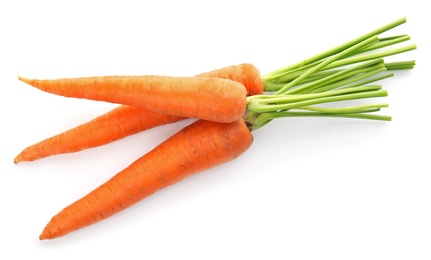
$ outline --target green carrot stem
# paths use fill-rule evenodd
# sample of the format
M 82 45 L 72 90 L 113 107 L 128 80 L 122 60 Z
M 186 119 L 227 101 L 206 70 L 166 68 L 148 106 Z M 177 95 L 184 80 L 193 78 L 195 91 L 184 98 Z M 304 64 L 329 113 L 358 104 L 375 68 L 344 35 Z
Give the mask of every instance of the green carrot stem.
M 364 77 L 368 77 L 369 75 L 373 75 L 386 70 L 386 69 L 382 60 L 372 60 L 374 61 L 364 63 L 357 66 L 342 70 L 336 73 L 321 79 L 299 87 L 289 90 L 285 92 L 286 94 L 305 93 L 310 91 L 315 92 L 314 90 L 320 88 L 324 86 L 329 86 L 328 90 L 330 89 L 334 89 L 343 85 L 351 82 L 357 80 L 357 75 L 365 74 Z
M 377 52 L 360 55 L 354 56 L 350 56 L 333 62 L 324 69 L 332 69 L 358 63 L 390 56 L 409 51 L 416 49 L 415 43 L 410 45 Z M 307 66 L 288 72 L 282 75 L 273 80 L 279 81 L 290 82 L 299 76 L 303 74 L 306 70 L 311 68 L 320 62 L 316 62 L 315 64 L 311 64 Z M 413 68 L 415 62 L 412 62 L 408 67 L 406 63 L 406 69 Z M 397 69 L 402 69 L 401 67 Z
M 328 85 L 318 86 L 315 88 L 308 90 L 307 93 L 316 93 L 328 91 L 339 88 L 346 88 L 348 85 L 350 88 L 353 87 L 348 84 L 363 82 L 361 80 L 369 78 L 377 74 L 386 70 L 385 66 L 371 70 L 367 71 L 364 70 L 363 73 L 358 73 L 357 75 L 353 75 L 353 76 Z M 366 84 L 365 82 L 364 84 L 358 85 L 356 86 L 360 86 Z
M 381 75 L 375 76 L 373 76 L 385 70 L 376 70 L 358 76 L 352 77 L 346 80 L 338 82 L 334 84 L 323 86 L 319 88 L 308 90 L 307 93 L 315 93 L 327 91 L 338 88 L 351 88 L 361 86 L 381 80 L 394 76 L 394 73 L 386 73 Z M 300 93 L 302 92 L 297 92 Z
M 294 102 L 310 100 L 320 98 L 334 96 L 340 96 L 348 94 L 363 92 L 373 91 L 383 89 L 379 84 L 374 86 L 366 86 L 353 88 L 349 88 L 338 90 L 319 93 L 313 93 L 290 95 L 259 95 L 251 96 L 247 98 L 249 104 L 256 103 L 265 105 L 268 104 L 284 104 Z
M 391 121 L 392 117 L 390 116 L 373 114 L 361 113 L 346 113 L 334 114 L 314 112 L 283 112 L 277 114 L 270 119 L 274 119 L 282 117 L 308 117 L 306 116 L 313 117 L 337 117 L 350 118 L 367 119 L 385 121 Z M 261 114 L 264 115 L 270 115 L 268 114 Z
M 416 64 L 416 62 L 414 61 L 402 61 L 400 62 L 395 62 L 385 63 L 387 70 L 398 70 L 413 69 Z
M 403 38 L 407 36 L 410 40 L 410 37 L 409 36 L 405 34 L 406 35 L 399 35 L 391 36 L 383 37 L 379 37 L 379 42 L 387 41 L 400 38 Z
M 357 79 L 357 81 L 351 84 L 347 84 L 345 87 L 345 88 L 349 88 L 361 86 L 365 85 L 369 83 L 375 82 L 380 80 L 394 76 L 394 74 L 392 73 L 386 73 L 381 75 L 373 77 L 369 77 L 363 80 L 359 79 Z M 323 91 L 322 89 L 321 91 Z
M 416 44 L 411 44 L 409 45 L 400 47 L 371 53 L 358 56 L 349 57 L 335 62 L 329 66 L 328 65 L 328 69 L 331 68 L 339 67 L 348 65 L 356 63 L 379 58 L 386 57 L 398 54 L 416 49 Z
M 255 130 L 265 125 L 272 120 L 277 118 L 303 116 L 324 117 L 339 117 L 391 121 L 391 116 L 373 114 L 381 110 L 389 104 L 368 104 L 357 106 L 345 106 L 344 101 L 382 97 L 387 96 L 387 92 L 379 85 L 365 85 L 370 83 L 394 76 L 394 73 L 383 73 L 387 71 L 406 69 L 411 69 L 416 65 L 414 61 L 384 62 L 382 58 L 417 49 L 415 44 L 390 48 L 385 48 L 411 39 L 409 35 L 400 35 L 380 38 L 380 34 L 406 22 L 406 18 L 402 18 L 346 43 L 301 61 L 274 71 L 263 76 L 265 91 L 272 91 L 272 94 L 247 97 L 247 113 L 244 118 L 250 129 Z M 326 103 L 333 103 L 336 107 L 327 107 L 317 106 Z
M 326 67 L 326 69 L 332 69 L 356 63 L 358 63 L 370 60 L 377 59 L 394 55 L 404 52 L 410 51 L 416 49 L 416 44 L 411 44 L 409 45 L 391 49 L 372 53 L 363 54 L 362 52 L 356 53 L 352 53 L 346 57 L 342 59 L 335 61 L 331 64 Z M 289 82 L 293 80 L 302 74 L 309 69 L 323 61 L 318 61 L 316 62 L 290 71 L 286 71 L 284 74 L 280 74 L 277 78 L 273 79 L 273 81 L 280 82 Z M 410 62 L 405 62 L 404 67 L 391 67 L 390 70 L 399 69 L 412 69 L 416 63 L 413 61 L 408 61 Z M 264 82 L 268 82 L 268 80 L 264 80 Z M 404 63 L 403 61 L 399 63 Z
M 352 67 L 343 69 L 333 69 L 316 72 L 314 75 L 316 76 L 315 78 L 311 76 L 307 78 L 310 79 L 314 78 L 314 80 L 308 80 L 310 81 L 314 81 L 333 75 L 331 74 L 339 73 L 343 73 L 341 74 L 348 73 L 354 70 L 368 67 L 377 64 L 379 64 L 383 66 L 383 59 L 375 59 L 373 60 L 361 63 Z M 304 72 L 298 71 L 284 76 L 276 80 L 276 82 L 284 82 L 288 83 L 289 82 Z M 307 83 L 304 80 L 303 83 Z
M 328 70 L 323 70 L 315 73 L 311 75 L 304 79 L 301 83 L 307 83 L 312 82 L 331 75 L 341 71 L 343 71 L 343 69 L 332 69 Z M 285 85 L 302 74 L 305 71 L 297 71 L 281 77 L 273 81 L 269 82 L 268 81 L 264 81 L 265 85 L 267 83 L 272 83 L 283 86 Z
M 363 35 L 357 38 L 340 45 L 336 47 L 316 55 L 304 60 L 288 66 L 273 71 L 267 74 L 262 78 L 265 80 L 272 80 L 278 77 L 279 74 L 305 65 L 325 58 L 337 53 L 348 48 L 373 36 L 380 34 L 398 26 L 406 22 L 406 18 L 404 17 L 377 29 Z
M 370 120 L 389 121 L 393 120 L 391 116 L 382 115 L 374 114 L 369 114 L 369 112 L 372 112 L 371 109 L 367 112 L 355 113 L 333 113 L 311 112 L 294 112 L 286 111 L 282 112 L 264 113 L 261 114 L 257 113 L 251 113 L 246 116 L 245 119 L 246 124 L 249 126 L 250 131 L 254 131 L 264 126 L 273 120 L 278 118 L 295 117 L 323 117 L 346 118 L 365 119 Z
M 372 112 L 379 111 L 381 107 L 382 108 L 388 107 L 388 104 L 384 103 L 385 104 L 370 104 L 358 106 L 351 107 L 333 108 L 328 108 L 312 106 L 307 106 L 298 108 L 296 109 L 303 110 L 311 111 L 315 112 L 328 113 L 336 114 L 341 113 L 355 113 Z
M 351 54 L 352 56 L 355 55 L 375 50 L 389 46 L 400 43 L 406 41 L 410 40 L 410 36 L 406 35 L 401 35 L 403 36 L 396 36 L 383 38 L 379 38 L 379 41 L 374 44 L 371 45 L 363 48 Z
M 370 91 L 355 93 L 341 95 L 329 96 L 325 96 L 316 98 L 308 99 L 298 99 L 301 101 L 286 101 L 285 103 L 269 104 L 265 104 L 254 102 L 249 102 L 247 106 L 247 110 L 253 112 L 261 113 L 274 112 L 281 110 L 285 110 L 292 109 L 299 107 L 332 102 L 359 99 L 367 98 L 380 97 L 387 96 L 387 91 L 383 90 L 378 90 L 374 91 Z M 313 93 L 308 95 L 314 95 Z
M 331 63 L 344 57 L 350 53 L 356 50 L 373 43 L 374 42 L 378 41 L 378 37 L 377 36 L 373 36 L 346 49 L 325 60 L 321 63 L 310 69 L 294 80 L 283 87 L 278 91 L 274 94 L 280 94 L 284 93 L 293 86 L 301 81 L 302 79 L 307 77 L 313 73 L 314 73 L 325 67 Z

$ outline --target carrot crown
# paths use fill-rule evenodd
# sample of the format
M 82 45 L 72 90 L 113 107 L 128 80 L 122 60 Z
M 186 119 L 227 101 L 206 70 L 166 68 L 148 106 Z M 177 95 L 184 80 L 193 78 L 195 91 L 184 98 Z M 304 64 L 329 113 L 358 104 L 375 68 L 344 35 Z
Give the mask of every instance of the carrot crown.
M 393 45 L 410 40 L 409 35 L 402 35 L 387 37 L 382 37 L 378 35 L 406 22 L 406 18 L 402 18 L 341 45 L 301 61 L 269 73 L 262 77 L 267 94 L 251 96 L 247 98 L 247 106 L 248 114 L 244 117 L 251 130 L 256 130 L 276 118 L 286 117 L 307 116 L 344 117 L 390 121 L 392 117 L 373 113 L 389 105 L 385 103 L 375 104 L 367 104 L 356 106 L 346 106 L 343 101 L 381 97 L 389 95 L 380 85 L 367 85 L 395 75 L 388 71 L 411 69 L 415 66 L 415 61 L 385 62 L 383 58 L 416 49 L 416 44 L 411 44 L 403 46 L 391 47 Z M 316 105 L 337 102 L 338 106 L 325 107 Z

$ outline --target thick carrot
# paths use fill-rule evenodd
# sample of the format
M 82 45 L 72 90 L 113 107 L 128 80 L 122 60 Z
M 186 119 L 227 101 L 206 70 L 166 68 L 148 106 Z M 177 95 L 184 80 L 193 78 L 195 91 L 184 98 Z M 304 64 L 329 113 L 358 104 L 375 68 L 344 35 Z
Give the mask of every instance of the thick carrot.
M 26 161 L 32 161 L 53 155 L 67 153 L 76 152 L 85 149 L 102 145 L 107 143 L 160 125 L 172 123 L 184 119 L 183 117 L 175 116 L 167 114 L 163 114 L 144 108 L 122 105 L 88 122 L 37 143 L 26 148 L 14 159 L 14 163 Z
M 83 124 L 37 143 L 26 148 L 14 159 L 14 163 L 26 161 L 32 161 L 53 155 L 76 152 L 81 150 L 100 146 L 139 132 L 161 125 L 176 122 L 185 118 L 156 112 L 147 109 L 124 105 L 120 105 L 112 110 Z M 197 75 L 197 77 L 209 77 L 230 79 L 239 82 L 245 86 L 249 95 L 263 94 L 263 84 L 258 69 L 252 64 L 245 63 L 233 66 L 225 67 Z
M 247 63 L 236 65 L 226 67 L 216 70 L 199 74 L 198 77 L 212 77 L 229 79 L 235 81 L 239 82 L 243 84 L 247 90 L 248 96 L 262 94 L 264 90 L 264 87 L 259 70 L 253 64 Z
M 85 196 L 65 208 L 52 218 L 43 231 L 39 238 L 42 240 L 56 238 L 104 219 L 132 205 L 159 190 L 175 183 L 190 175 L 228 161 L 232 160 L 240 155 L 250 147 L 253 141 L 253 136 L 242 119 L 232 123 L 221 123 L 199 120 L 184 128 L 148 153 L 140 158 L 106 182 Z
M 19 76 L 20 80 L 46 92 L 68 97 L 82 98 L 147 108 L 159 112 L 179 116 L 195 118 L 225 123 L 236 121 L 244 115 L 246 108 L 246 88 L 240 83 L 226 79 L 201 77 L 176 77 L 149 75 L 147 76 L 111 76 L 70 78 L 47 80 L 27 79 Z

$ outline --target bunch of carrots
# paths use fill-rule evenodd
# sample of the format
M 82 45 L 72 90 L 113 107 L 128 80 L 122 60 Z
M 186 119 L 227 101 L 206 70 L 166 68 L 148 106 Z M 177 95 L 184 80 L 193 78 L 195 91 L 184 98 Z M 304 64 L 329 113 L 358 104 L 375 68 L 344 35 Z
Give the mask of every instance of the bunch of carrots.
M 309 58 L 261 76 L 257 68 L 251 64 L 241 64 L 203 73 L 193 77 L 175 77 L 148 75 L 144 76 L 109 76 L 42 80 L 19 77 L 21 81 L 46 92 L 68 97 L 104 101 L 121 104 L 114 109 L 90 121 L 26 148 L 15 158 L 14 163 L 31 161 L 58 154 L 75 152 L 102 145 L 157 126 L 173 123 L 188 118 L 197 118 L 194 122 L 184 128 L 116 174 L 109 180 L 62 210 L 49 221 L 39 238 L 52 239 L 100 221 L 128 207 L 159 190 L 175 183 L 190 175 L 232 160 L 245 152 L 253 143 L 252 132 L 277 118 L 305 116 L 341 117 L 390 121 L 392 117 L 375 113 L 389 105 L 385 103 L 348 106 L 342 101 L 382 97 L 388 94 L 380 85 L 371 83 L 393 76 L 393 70 L 413 69 L 416 61 L 385 62 L 382 58 L 415 49 L 415 44 L 393 47 L 393 45 L 410 40 L 408 35 L 381 37 L 383 33 L 406 22 L 405 17 L 341 45 Z M 333 103 L 339 106 L 321 106 L 326 103 Z

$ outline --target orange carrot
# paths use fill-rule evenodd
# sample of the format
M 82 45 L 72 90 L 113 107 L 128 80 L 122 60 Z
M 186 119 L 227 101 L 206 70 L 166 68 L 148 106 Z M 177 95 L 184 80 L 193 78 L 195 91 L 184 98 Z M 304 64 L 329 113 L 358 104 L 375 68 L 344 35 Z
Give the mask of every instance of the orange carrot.
M 32 161 L 49 156 L 58 154 L 76 152 L 85 149 L 102 145 L 107 143 L 160 125 L 172 123 L 184 119 L 183 117 L 175 116 L 167 114 L 163 114 L 146 109 L 123 105 L 116 108 L 88 122 L 42 141 L 26 148 L 14 159 L 14 163 L 26 161 Z
M 150 75 L 151 76 L 113 76 L 70 78 L 47 80 L 27 79 L 20 76 L 20 80 L 44 91 L 62 96 L 89 99 L 142 107 L 162 113 L 186 117 L 197 118 L 225 123 L 236 121 L 244 115 L 246 108 L 246 88 L 240 83 L 226 79 L 201 77 L 174 77 Z
M 56 238 L 104 219 L 128 207 L 159 190 L 175 183 L 190 175 L 228 161 L 232 160 L 240 155 L 250 147 L 253 141 L 253 136 L 242 119 L 232 123 L 221 123 L 199 120 L 184 128 L 148 153 L 137 160 L 103 184 L 85 196 L 65 208 L 52 218 L 43 231 L 39 238 L 42 240 Z
M 81 150 L 100 146 L 139 132 L 161 125 L 176 122 L 185 118 L 181 117 L 158 113 L 147 109 L 124 105 L 120 106 L 94 119 L 83 124 L 30 146 L 25 149 L 14 159 L 14 163 L 26 161 L 32 161 L 53 155 L 76 152 Z M 263 84 L 258 69 L 252 64 L 245 63 L 233 66 L 225 67 L 197 75 L 197 77 L 210 77 L 230 79 L 239 82 L 245 86 L 249 95 L 263 94 Z
M 248 96 L 262 94 L 264 90 L 264 87 L 259 70 L 253 64 L 247 63 L 236 65 L 226 67 L 216 70 L 199 74 L 198 77 L 212 77 L 229 79 L 235 81 L 239 82 L 243 84 L 247 90 Z

